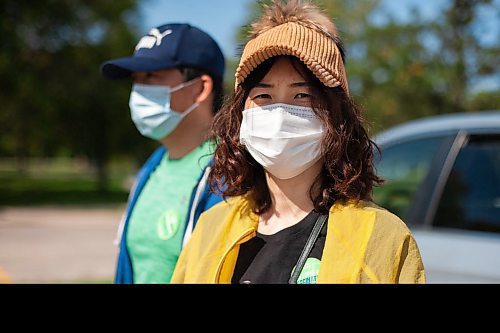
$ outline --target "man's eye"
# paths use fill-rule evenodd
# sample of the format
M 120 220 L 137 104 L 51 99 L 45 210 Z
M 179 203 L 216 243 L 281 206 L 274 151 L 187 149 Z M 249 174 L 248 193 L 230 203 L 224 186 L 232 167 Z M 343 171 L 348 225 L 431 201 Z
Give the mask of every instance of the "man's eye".
M 146 78 L 150 79 L 159 78 L 161 77 L 161 75 L 157 73 L 153 72 L 147 72 L 146 74 Z

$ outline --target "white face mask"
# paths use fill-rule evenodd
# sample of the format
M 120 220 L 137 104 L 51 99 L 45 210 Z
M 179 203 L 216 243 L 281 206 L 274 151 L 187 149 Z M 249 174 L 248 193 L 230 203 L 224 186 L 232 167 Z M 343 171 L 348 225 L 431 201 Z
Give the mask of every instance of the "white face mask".
M 243 117 L 240 129 L 240 142 L 244 145 L 255 160 L 274 176 L 281 179 L 287 179 L 295 177 L 310 167 L 321 158 L 321 143 L 323 136 L 323 124 L 311 108 L 279 103 L 250 109 L 243 111 Z
M 171 93 L 179 90 L 195 82 L 198 78 L 173 87 L 157 85 L 133 84 L 132 91 L 130 97 L 129 104 L 132 119 L 141 134 L 152 139 L 159 140 L 170 134 L 174 130 L 184 117 L 185 117 L 198 106 L 198 102 L 192 105 L 182 113 L 172 110 L 170 106 L 170 101 Z

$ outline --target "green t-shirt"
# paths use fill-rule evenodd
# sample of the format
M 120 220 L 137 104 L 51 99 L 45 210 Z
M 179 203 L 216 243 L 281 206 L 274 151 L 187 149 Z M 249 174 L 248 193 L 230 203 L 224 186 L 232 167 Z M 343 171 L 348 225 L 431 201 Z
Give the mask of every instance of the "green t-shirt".
M 186 218 L 188 214 L 189 203 L 192 191 L 204 167 L 208 163 L 210 150 L 210 142 L 206 142 L 187 155 L 178 160 L 171 160 L 167 153 L 157 167 L 151 174 L 137 201 L 130 218 L 126 239 L 133 269 L 134 283 L 169 283 L 181 249 Z

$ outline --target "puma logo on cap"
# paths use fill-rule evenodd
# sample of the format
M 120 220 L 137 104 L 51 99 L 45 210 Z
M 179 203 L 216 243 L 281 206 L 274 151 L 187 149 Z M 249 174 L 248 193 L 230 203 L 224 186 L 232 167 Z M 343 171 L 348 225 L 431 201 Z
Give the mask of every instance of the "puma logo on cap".
M 148 36 L 144 36 L 139 42 L 135 48 L 136 51 L 142 48 L 146 48 L 150 49 L 156 45 L 157 46 L 161 45 L 162 39 L 173 32 L 170 28 L 166 30 L 162 33 L 160 33 L 160 31 L 156 28 L 154 28 L 149 31 Z

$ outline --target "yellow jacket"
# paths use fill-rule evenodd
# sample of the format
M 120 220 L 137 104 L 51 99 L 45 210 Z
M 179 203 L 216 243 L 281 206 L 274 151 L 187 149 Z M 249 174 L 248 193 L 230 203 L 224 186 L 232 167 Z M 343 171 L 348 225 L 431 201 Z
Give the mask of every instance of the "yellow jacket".
M 417 244 L 405 224 L 397 216 L 371 203 L 362 201 L 357 204 L 345 204 L 337 203 L 332 206 L 328 219 L 327 234 L 317 281 L 319 283 L 425 283 L 425 272 Z M 245 196 L 233 198 L 218 204 L 202 214 L 191 238 L 179 257 L 171 282 L 176 283 L 230 283 L 238 256 L 239 246 L 255 236 L 258 224 L 258 217 L 252 210 Z

